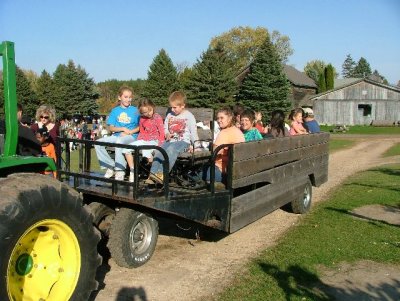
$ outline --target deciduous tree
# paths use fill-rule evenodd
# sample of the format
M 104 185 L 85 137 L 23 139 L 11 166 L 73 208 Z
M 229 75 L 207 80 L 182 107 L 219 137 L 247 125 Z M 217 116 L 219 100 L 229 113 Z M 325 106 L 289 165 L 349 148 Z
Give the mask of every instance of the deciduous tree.
M 122 80 L 113 79 L 98 83 L 96 86 L 98 90 L 99 94 L 99 98 L 97 101 L 98 107 L 98 111 L 104 114 L 108 114 L 114 106 L 116 106 L 118 102 L 118 91 L 121 86 L 127 86 L 131 87 L 134 91 L 134 99 L 132 104 L 136 106 L 136 100 L 142 96 L 143 91 L 145 83 L 145 80 L 141 79 L 131 80 Z
M 321 74 L 324 74 L 324 71 L 327 65 L 324 61 L 320 60 L 313 60 L 308 62 L 304 68 L 304 72 L 312 79 L 313 79 L 316 84 L 318 84 L 320 77 Z
M 278 31 L 274 31 L 270 34 L 266 28 L 260 27 L 253 28 L 248 26 L 244 27 L 240 26 L 241 27 L 235 27 L 228 31 L 212 38 L 210 44 L 211 48 L 215 48 L 217 44 L 221 44 L 227 55 L 233 62 L 236 72 L 238 73 L 252 62 L 257 52 L 267 37 L 271 40 L 278 53 L 279 58 L 283 63 L 287 61 L 289 56 L 293 54 L 293 50 L 290 45 L 290 41 L 289 37 L 285 35 L 281 35 Z

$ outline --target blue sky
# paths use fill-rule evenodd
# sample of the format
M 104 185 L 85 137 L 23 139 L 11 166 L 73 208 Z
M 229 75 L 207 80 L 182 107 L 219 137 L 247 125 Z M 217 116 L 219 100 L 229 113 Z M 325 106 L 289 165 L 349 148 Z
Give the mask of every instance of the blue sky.
M 24 69 L 31 69 L 39 74 L 45 69 L 52 74 L 59 63 L 65 64 L 71 59 L 82 66 L 96 82 L 114 78 L 123 79 L 146 78 L 149 66 L 161 47 L 165 49 L 175 64 L 180 63 L 193 64 L 207 48 L 212 37 L 227 31 L 236 26 L 266 27 L 270 31 L 277 30 L 282 34 L 289 36 L 294 53 L 287 62 L 302 71 L 308 61 L 318 59 L 333 64 L 339 73 L 347 54 L 351 54 L 356 62 L 362 56 L 370 63 L 372 70 L 376 69 L 395 85 L 400 79 L 400 0 L 309 0 L 297 1 L 281 0 L 277 1 L 261 0 L 254 1 L 222 0 L 203 0 L 133 1 L 115 0 L 111 1 L 99 0 L 0 0 L 0 41 L 8 40 L 15 42 L 17 64 Z

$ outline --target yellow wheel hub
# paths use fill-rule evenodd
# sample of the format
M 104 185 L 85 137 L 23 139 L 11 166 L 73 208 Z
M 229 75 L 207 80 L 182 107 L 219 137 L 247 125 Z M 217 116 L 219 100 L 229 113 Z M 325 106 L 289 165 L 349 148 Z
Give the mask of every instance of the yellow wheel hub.
M 81 264 L 80 250 L 78 241 L 74 233 L 70 227 L 62 221 L 53 219 L 49 219 L 40 221 L 32 226 L 20 237 L 13 250 L 8 264 L 7 273 L 7 288 L 10 300 L 20 301 L 68 301 L 72 295 L 78 282 Z

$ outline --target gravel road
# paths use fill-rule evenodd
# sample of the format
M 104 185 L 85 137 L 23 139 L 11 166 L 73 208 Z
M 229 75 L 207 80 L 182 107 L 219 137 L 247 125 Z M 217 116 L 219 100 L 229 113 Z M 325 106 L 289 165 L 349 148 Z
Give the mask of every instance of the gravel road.
M 279 209 L 233 234 L 228 236 L 212 237 L 207 240 L 195 240 L 195 228 L 187 231 L 177 229 L 175 235 L 160 235 L 157 247 L 152 259 L 145 265 L 137 269 L 127 269 L 117 266 L 111 258 L 101 267 L 98 276 L 103 283 L 100 290 L 93 296 L 92 301 L 108 301 L 115 300 L 119 301 L 148 300 L 154 301 L 175 300 L 185 301 L 210 299 L 228 285 L 237 271 L 239 271 L 248 260 L 255 257 L 263 250 L 275 244 L 276 240 L 299 220 L 299 216 Z M 341 184 L 348 176 L 371 167 L 387 163 L 400 163 L 399 157 L 382 158 L 381 154 L 395 143 L 400 142 L 400 136 L 383 137 L 371 136 L 364 136 L 355 138 L 359 142 L 349 149 L 339 151 L 332 154 L 329 161 L 329 181 L 320 187 L 313 190 L 313 202 L 319 202 L 327 199 L 329 191 Z

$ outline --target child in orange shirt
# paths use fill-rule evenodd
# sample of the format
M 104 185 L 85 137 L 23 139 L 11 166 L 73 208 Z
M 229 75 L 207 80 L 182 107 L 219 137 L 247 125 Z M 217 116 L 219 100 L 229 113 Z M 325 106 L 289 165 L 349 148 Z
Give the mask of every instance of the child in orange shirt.
M 50 142 L 49 141 L 49 134 L 46 128 L 44 126 L 43 128 L 39 128 L 37 132 L 35 134 L 37 139 L 41 145 L 42 149 L 42 154 L 53 159 L 56 163 L 57 161 L 55 146 Z M 51 176 L 56 177 L 56 172 L 48 171 L 44 171 L 44 174 L 49 175 L 53 175 Z

